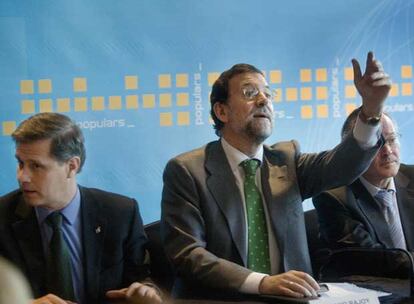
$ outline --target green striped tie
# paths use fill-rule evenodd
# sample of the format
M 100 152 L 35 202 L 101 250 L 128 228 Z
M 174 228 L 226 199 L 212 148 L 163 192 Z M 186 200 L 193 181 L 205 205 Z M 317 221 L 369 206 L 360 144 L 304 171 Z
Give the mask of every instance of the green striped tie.
M 268 234 L 263 204 L 262 202 L 261 195 L 256 185 L 255 180 L 257 168 L 259 167 L 260 161 L 253 159 L 243 161 L 240 165 L 241 165 L 244 170 L 245 174 L 244 188 L 248 226 L 248 268 L 256 272 L 270 274 L 270 262 L 269 253 Z

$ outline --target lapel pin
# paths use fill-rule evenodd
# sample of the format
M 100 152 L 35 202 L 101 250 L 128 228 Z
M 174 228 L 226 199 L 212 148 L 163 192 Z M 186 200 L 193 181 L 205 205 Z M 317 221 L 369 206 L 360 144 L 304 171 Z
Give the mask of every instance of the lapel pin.
M 98 226 L 95 230 L 96 234 L 99 234 L 101 231 L 101 226 Z

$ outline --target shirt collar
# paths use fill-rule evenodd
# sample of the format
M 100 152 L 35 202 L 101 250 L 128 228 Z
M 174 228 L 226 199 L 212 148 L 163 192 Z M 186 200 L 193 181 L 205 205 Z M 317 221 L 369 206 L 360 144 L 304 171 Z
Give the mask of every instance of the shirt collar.
M 71 224 L 69 225 L 73 225 L 78 215 L 80 208 L 80 192 L 78 186 L 74 198 L 62 209 L 58 211 L 63 215 L 63 217 Z M 40 207 L 35 207 L 36 215 L 38 219 L 39 224 L 42 224 L 45 220 L 47 216 L 53 212 L 52 210 L 46 208 Z
M 231 145 L 222 137 L 221 142 L 223 149 L 230 164 L 232 171 L 234 171 L 238 170 L 240 163 L 246 160 L 247 159 L 257 159 L 261 163 L 263 159 L 263 146 L 262 144 L 256 154 L 252 157 L 250 157 L 246 155 Z
M 371 196 L 375 197 L 378 193 L 379 191 L 384 190 L 384 189 L 377 187 L 368 181 L 362 176 L 360 176 L 360 180 L 361 182 L 365 187 L 371 195 Z M 385 190 L 391 191 L 395 192 L 396 190 L 394 180 L 394 178 L 391 178 L 389 183 L 386 189 Z

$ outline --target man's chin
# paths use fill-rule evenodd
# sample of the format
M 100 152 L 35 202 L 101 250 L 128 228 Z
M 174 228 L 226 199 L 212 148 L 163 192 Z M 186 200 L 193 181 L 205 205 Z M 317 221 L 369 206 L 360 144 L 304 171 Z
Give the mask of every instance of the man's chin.
M 23 192 L 23 196 L 25 200 L 26 203 L 32 206 L 36 206 L 41 205 L 40 199 L 39 198 L 37 194 L 38 193 L 32 192 Z

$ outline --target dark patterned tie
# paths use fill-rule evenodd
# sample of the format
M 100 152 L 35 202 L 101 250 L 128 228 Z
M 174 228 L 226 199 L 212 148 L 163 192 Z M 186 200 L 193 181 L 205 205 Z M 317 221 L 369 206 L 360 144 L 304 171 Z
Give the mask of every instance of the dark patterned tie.
M 46 220 L 47 224 L 53 229 L 53 232 L 49 247 L 49 254 L 47 262 L 47 284 L 48 292 L 55 294 L 65 300 L 74 300 L 74 295 L 71 270 L 71 262 L 68 248 L 63 236 L 61 228 L 62 224 L 62 217 L 61 213 L 55 212 L 49 215 Z
M 388 229 L 390 233 L 391 239 L 395 248 L 401 248 L 406 249 L 404 241 L 404 235 L 402 229 L 401 224 L 397 217 L 397 215 L 394 204 L 394 197 L 393 190 L 382 189 L 376 194 L 375 198 L 380 202 L 384 216 L 388 225 Z
M 256 185 L 255 180 L 257 168 L 259 167 L 259 161 L 252 159 L 250 160 L 245 160 L 240 164 L 244 170 L 245 174 L 244 189 L 247 215 L 248 229 L 248 268 L 254 271 L 269 274 L 270 272 L 270 262 L 269 253 L 268 234 L 264 210 L 261 195 Z

